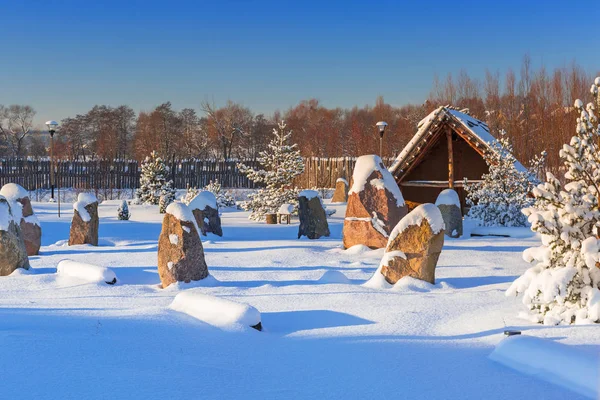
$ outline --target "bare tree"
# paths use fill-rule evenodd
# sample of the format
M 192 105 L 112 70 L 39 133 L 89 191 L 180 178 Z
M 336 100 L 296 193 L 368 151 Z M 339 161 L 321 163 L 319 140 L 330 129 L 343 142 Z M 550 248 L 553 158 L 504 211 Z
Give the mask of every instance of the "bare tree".
M 7 107 L 0 105 L 0 134 L 2 134 L 13 155 L 20 158 L 23 154 L 24 147 L 23 142 L 33 126 L 33 119 L 36 113 L 34 109 L 28 105 L 11 105 Z
M 234 154 L 235 149 L 238 157 L 241 153 L 237 147 L 241 140 L 249 133 L 253 119 L 253 114 L 249 109 L 238 104 L 228 101 L 226 106 L 218 109 L 213 105 L 208 102 L 203 102 L 201 106 L 203 111 L 207 114 L 209 132 L 209 136 L 215 148 L 220 148 L 218 155 L 224 159 L 230 159 Z

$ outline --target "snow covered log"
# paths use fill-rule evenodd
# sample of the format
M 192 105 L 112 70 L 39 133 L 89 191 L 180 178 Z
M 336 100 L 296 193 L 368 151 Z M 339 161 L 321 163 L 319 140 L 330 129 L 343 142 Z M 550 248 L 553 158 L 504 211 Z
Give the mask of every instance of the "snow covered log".
M 228 300 L 223 298 L 207 295 L 195 290 L 187 290 L 177 294 L 170 307 L 174 310 L 185 313 L 206 323 L 227 330 L 238 330 L 250 327 L 261 331 L 262 329 L 260 312 L 255 308 L 249 305 Z
M 9 183 L 4 185 L 0 191 L 0 195 L 5 197 L 9 201 L 15 222 L 19 223 L 22 235 L 28 256 L 38 255 L 41 244 L 41 239 L 42 233 L 40 224 L 34 213 L 28 193 L 22 186 L 14 183 Z
M 363 244 L 373 249 L 385 247 L 392 228 L 405 216 L 407 211 L 405 203 L 397 183 L 389 172 L 384 166 L 381 159 L 375 155 L 364 155 L 357 159 L 352 179 L 352 185 L 349 194 L 343 230 L 343 244 L 346 249 L 358 244 Z
M 499 343 L 489 357 L 490 359 L 520 372 L 561 386 L 591 398 L 599 398 L 600 358 L 597 353 L 580 351 L 568 345 L 531 336 L 516 335 L 507 337 Z
M 69 260 L 61 260 L 57 266 L 57 274 L 80 279 L 90 282 L 103 282 L 111 285 L 117 282 L 116 274 L 110 269 L 105 267 Z
M 9 202 L 4 196 L 0 195 L 0 276 L 8 276 L 18 268 L 30 269 L 30 265 L 19 225 L 14 216 Z
M 78 196 L 78 201 L 73 204 L 74 213 L 70 229 L 69 246 L 73 245 L 90 244 L 94 246 L 98 246 L 98 232 L 99 226 L 98 201 L 93 193 L 80 193 Z
M 435 204 L 439 209 L 443 218 L 445 229 L 445 234 L 450 237 L 455 238 L 462 236 L 463 232 L 463 223 L 460 200 L 456 191 L 452 189 L 445 189 L 437 197 Z

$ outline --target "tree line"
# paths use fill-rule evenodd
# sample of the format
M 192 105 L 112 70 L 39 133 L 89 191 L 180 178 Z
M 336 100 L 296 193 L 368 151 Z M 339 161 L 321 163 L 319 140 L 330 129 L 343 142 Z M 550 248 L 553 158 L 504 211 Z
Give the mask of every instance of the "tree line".
M 270 136 L 279 121 L 285 120 L 303 156 L 326 157 L 354 156 L 379 152 L 379 136 L 374 124 L 381 119 L 389 124 L 384 140 L 384 157 L 396 156 L 415 133 L 418 122 L 440 105 L 452 105 L 459 108 L 467 108 L 472 116 L 487 122 L 493 135 L 505 129 L 519 160 L 529 160 L 545 149 L 548 153 L 548 166 L 552 171 L 559 167 L 558 150 L 571 138 L 577 115 L 572 103 L 578 98 L 587 98 L 593 74 L 575 63 L 549 71 L 544 67 L 532 68 L 530 58 L 525 56 L 518 71 L 510 69 L 504 72 L 486 70 L 483 79 L 472 78 L 464 69 L 455 75 L 434 78 L 431 91 L 425 103 L 393 106 L 380 97 L 371 105 L 349 108 L 328 108 L 316 99 L 305 100 L 285 111 L 276 111 L 270 116 L 253 113 L 251 109 L 231 100 L 220 107 L 208 102 L 201 103 L 198 110 L 188 108 L 176 110 L 169 101 L 151 110 L 137 113 L 127 105 L 117 106 L 97 105 L 86 113 L 63 119 L 55 138 L 55 155 L 70 160 L 105 159 L 143 159 L 155 150 L 165 159 L 211 158 L 216 159 L 254 159 L 267 145 Z M 42 157 L 48 154 L 48 138 L 31 129 L 35 111 L 31 106 L 0 106 L 0 157 Z

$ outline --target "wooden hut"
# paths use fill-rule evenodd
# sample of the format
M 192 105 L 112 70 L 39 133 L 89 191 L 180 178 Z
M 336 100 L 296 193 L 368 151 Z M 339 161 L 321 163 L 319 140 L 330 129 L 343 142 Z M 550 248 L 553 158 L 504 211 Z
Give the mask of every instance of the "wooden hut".
M 465 192 L 463 188 L 464 177 L 470 182 L 478 182 L 489 170 L 484 158 L 485 153 L 493 150 L 490 145 L 495 138 L 490 134 L 487 124 L 464 113 L 446 106 L 438 108 L 421 121 L 418 125 L 418 131 L 398 156 L 389 169 L 399 185 L 405 200 L 417 203 L 435 202 L 438 195 L 443 189 L 452 188 L 456 190 L 459 195 L 463 208 L 465 205 Z M 523 165 L 517 164 L 517 169 L 524 170 Z

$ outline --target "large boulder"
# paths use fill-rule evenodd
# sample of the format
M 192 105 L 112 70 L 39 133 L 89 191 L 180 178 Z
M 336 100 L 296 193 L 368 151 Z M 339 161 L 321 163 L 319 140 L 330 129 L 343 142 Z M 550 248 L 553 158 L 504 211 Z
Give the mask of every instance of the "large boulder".
M 74 213 L 70 229 L 69 246 L 73 245 L 90 244 L 94 246 L 98 246 L 98 232 L 99 226 L 98 201 L 93 193 L 80 193 L 78 196 L 78 201 L 73 204 Z
M 366 155 L 358 158 L 354 169 L 343 228 L 343 242 L 344 248 L 349 248 L 360 243 L 373 249 L 385 247 L 390 233 L 394 226 L 406 215 L 407 209 L 401 192 L 393 177 L 383 164 L 379 156 L 373 155 Z
M 389 284 L 394 284 L 403 277 L 408 276 L 435 284 L 435 270 L 444 242 L 444 224 L 442 216 L 438 208 L 434 204 L 428 203 L 419 206 L 409 213 L 397 224 L 390 235 L 383 259 L 376 274 L 381 274 Z
M 20 227 L 13 215 L 9 201 L 5 197 L 0 195 L 0 276 L 5 276 L 9 275 L 18 268 L 30 269 L 30 266 L 24 241 L 21 235 Z
M 348 183 L 346 179 L 342 178 L 337 178 L 335 190 L 332 198 L 331 203 L 346 203 L 348 200 Z
M 19 221 L 22 236 L 24 241 L 28 256 L 38 255 L 41 244 L 41 239 L 42 233 L 40 224 L 34 213 L 28 193 L 22 186 L 14 183 L 10 183 L 3 186 L 0 191 L 0 195 L 4 196 L 10 203 L 14 218 Z
M 325 210 L 318 192 L 314 190 L 304 190 L 299 193 L 298 199 L 299 201 L 298 213 L 300 222 L 298 234 L 298 239 L 302 236 L 306 236 L 310 239 L 317 239 L 323 236 L 328 237 L 330 233 Z
M 215 195 L 209 191 L 201 191 L 190 201 L 189 206 L 201 231 L 202 235 L 206 236 L 207 233 L 212 233 L 218 236 L 222 236 L 223 234 L 217 201 Z
M 454 238 L 462 237 L 463 229 L 463 221 L 459 196 L 455 190 L 451 189 L 445 189 L 439 194 L 435 204 L 439 209 L 443 218 L 445 226 L 445 235 Z
M 174 282 L 185 282 L 196 281 L 206 278 L 209 274 L 199 233 L 199 228 L 189 207 L 180 202 L 173 202 L 166 209 L 166 213 L 163 219 L 162 228 L 158 241 L 158 270 L 163 289 Z

